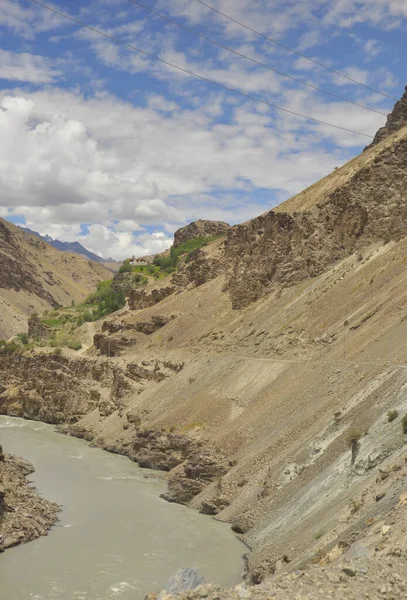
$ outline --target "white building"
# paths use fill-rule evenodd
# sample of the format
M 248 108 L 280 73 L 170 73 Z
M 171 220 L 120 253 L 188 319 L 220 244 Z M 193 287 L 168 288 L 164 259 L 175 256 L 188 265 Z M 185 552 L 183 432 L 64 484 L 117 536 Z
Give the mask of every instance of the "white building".
M 148 262 L 144 257 L 139 258 L 135 258 L 134 255 L 129 261 L 131 266 L 137 267 L 138 266 L 145 266 L 149 263 Z

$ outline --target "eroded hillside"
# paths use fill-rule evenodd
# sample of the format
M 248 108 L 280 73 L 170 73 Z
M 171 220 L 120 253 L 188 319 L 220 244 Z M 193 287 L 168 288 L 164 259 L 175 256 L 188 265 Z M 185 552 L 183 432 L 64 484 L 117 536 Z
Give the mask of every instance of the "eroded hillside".
M 404 197 L 407 193 L 407 130 L 405 126 L 287 204 L 245 224 L 227 230 L 227 235 L 197 249 L 179 264 L 177 273 L 131 292 L 127 307 L 92 325 L 93 343 L 86 344 L 90 330 L 78 329 L 85 348 L 80 358 L 67 351 L 60 356 L 0 351 L 1 412 L 60 424 L 63 431 L 82 437 L 109 451 L 123 453 L 143 466 L 168 472 L 167 500 L 184 503 L 231 523 L 251 549 L 248 562 L 251 581 L 257 583 L 277 571 L 297 568 L 311 561 L 327 564 L 352 552 L 371 536 L 379 550 L 399 544 L 397 524 L 405 523 L 406 464 L 407 398 L 407 215 Z
M 73 301 L 80 302 L 94 289 L 99 281 L 111 278 L 112 274 L 102 266 L 87 260 L 78 255 L 60 252 L 38 238 L 25 234 L 22 230 L 0 218 L 0 339 L 9 337 L 27 329 L 28 316 L 34 312 L 41 312 L 51 307 L 66 306 Z

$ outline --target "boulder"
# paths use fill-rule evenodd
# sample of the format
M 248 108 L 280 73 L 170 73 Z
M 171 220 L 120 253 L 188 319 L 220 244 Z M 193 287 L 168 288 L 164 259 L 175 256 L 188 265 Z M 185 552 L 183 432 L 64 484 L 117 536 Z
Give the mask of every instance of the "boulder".
M 184 568 L 186 569 L 181 569 L 171 576 L 165 588 L 158 594 L 157 599 L 160 600 L 164 600 L 169 596 L 181 594 L 194 589 L 205 583 L 203 578 L 199 576 L 197 570 L 193 568 Z

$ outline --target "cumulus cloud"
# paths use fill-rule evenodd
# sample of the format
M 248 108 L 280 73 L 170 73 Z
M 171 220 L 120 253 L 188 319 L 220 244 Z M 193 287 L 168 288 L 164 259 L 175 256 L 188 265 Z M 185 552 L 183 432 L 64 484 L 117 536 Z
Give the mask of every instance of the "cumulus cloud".
M 0 76 L 22 85 L 21 89 L 14 87 L 0 95 L 0 215 L 23 215 L 29 227 L 65 241 L 78 240 L 100 255 L 123 256 L 158 252 L 169 246 L 174 230 L 194 218 L 222 219 L 233 223 L 251 218 L 310 184 L 346 160 L 370 140 L 353 134 L 313 123 L 226 92 L 171 69 L 65 21 L 43 10 L 17 1 L 3 0 L 0 7 L 0 24 L 25 42 L 25 54 L 0 49 Z M 184 33 L 122 0 L 92 0 L 69 6 L 81 19 L 145 50 L 210 79 L 303 114 L 371 135 L 384 123 L 384 117 L 319 94 L 196 39 L 186 40 Z M 407 10 L 401 0 L 317 0 L 288 0 L 283 3 L 266 3 L 262 0 L 210 0 L 214 7 L 279 41 L 295 30 L 299 50 L 322 44 L 344 33 L 363 54 L 359 63 L 338 69 L 351 77 L 384 90 L 397 84 L 394 74 L 380 62 L 366 70 L 366 57 L 376 58 L 380 48 L 372 31 L 366 44 L 349 30 L 360 22 L 371 26 L 400 27 L 407 16 Z M 252 57 L 312 82 L 387 112 L 391 105 L 378 95 L 370 93 L 257 36 L 195 2 L 185 0 L 157 1 L 155 8 L 178 19 Z M 35 46 L 37 34 L 48 32 L 52 59 L 43 56 L 42 42 Z M 336 69 L 338 56 L 333 55 L 320 60 Z M 55 53 L 68 47 L 62 59 L 54 59 Z M 63 88 L 56 87 L 59 78 L 63 79 Z
M 15 214 L 25 214 L 29 227 L 62 239 L 79 239 L 97 252 L 118 257 L 123 254 L 159 251 L 170 244 L 170 236 L 158 237 L 142 230 L 147 227 L 161 230 L 164 222 L 175 228 L 194 218 L 220 218 L 234 222 L 253 216 L 266 208 L 256 198 L 256 189 L 283 190 L 287 196 L 311 183 L 349 156 L 343 151 L 329 152 L 319 144 L 327 136 L 344 147 L 361 143 L 354 136 L 338 130 L 324 131 L 318 125 L 307 128 L 294 117 L 284 116 L 276 119 L 274 113 L 260 111 L 249 103 L 232 106 L 233 116 L 229 123 L 222 122 L 202 105 L 193 110 L 179 110 L 178 106 L 168 103 L 169 110 L 161 110 L 166 101 L 162 98 L 145 107 L 136 107 L 110 96 L 84 98 L 77 94 L 55 89 L 27 94 L 6 95 L 1 99 L 0 126 L 4 134 L 0 140 L 0 206 L 13 208 Z M 377 115 L 355 110 L 353 121 L 343 103 L 325 105 L 315 100 L 311 112 L 328 120 L 372 131 L 381 123 Z M 291 109 L 302 109 L 309 96 L 305 93 L 287 100 Z M 80 230 L 83 223 L 90 224 L 86 237 Z M 236 193 L 223 194 L 228 189 Z M 295 151 L 295 178 L 293 173 Z

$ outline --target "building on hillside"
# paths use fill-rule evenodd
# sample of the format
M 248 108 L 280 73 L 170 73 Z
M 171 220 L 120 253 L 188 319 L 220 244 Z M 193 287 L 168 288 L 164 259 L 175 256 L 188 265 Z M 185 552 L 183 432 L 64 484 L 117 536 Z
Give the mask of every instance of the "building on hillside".
M 145 266 L 149 264 L 149 263 L 146 257 L 136 258 L 133 256 L 129 261 L 130 265 L 135 267 L 140 266 Z

